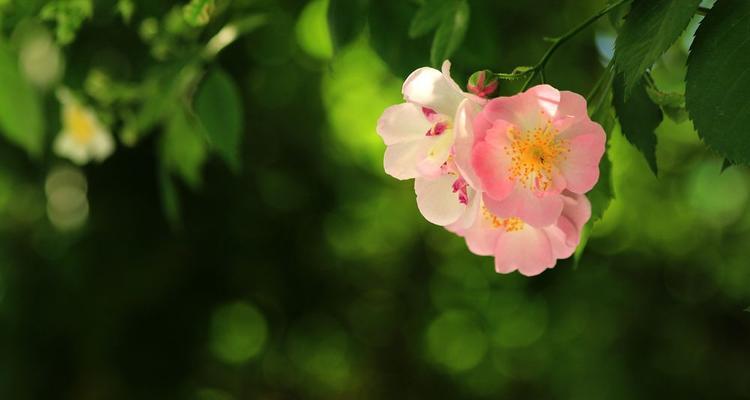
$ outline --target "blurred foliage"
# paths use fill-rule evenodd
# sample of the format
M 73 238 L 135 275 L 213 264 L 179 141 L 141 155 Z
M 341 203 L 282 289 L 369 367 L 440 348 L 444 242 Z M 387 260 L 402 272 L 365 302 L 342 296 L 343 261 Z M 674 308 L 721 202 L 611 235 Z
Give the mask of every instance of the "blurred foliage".
M 746 250 L 750 239 L 750 175 L 743 165 L 722 169 L 724 157 L 706 150 L 689 120 L 664 119 L 655 129 L 658 177 L 616 124 L 610 107 L 601 108 L 595 118 L 607 127 L 611 181 L 600 181 L 603 217 L 592 226 L 585 253 L 533 279 L 494 273 L 491 259 L 470 255 L 462 240 L 420 218 L 410 182 L 393 181 L 382 172 L 383 144 L 373 130 L 383 108 L 400 101 L 400 86 L 408 71 L 430 63 L 434 36 L 408 37 L 413 18 L 427 1 L 384 1 L 362 14 L 364 1 L 317 0 L 153 1 L 9 1 L 0 1 L 0 322 L 0 399 L 186 399 L 209 400 L 329 398 L 542 398 L 547 399 L 750 398 L 750 371 L 747 367 L 750 279 Z M 601 0 L 520 2 L 469 0 L 470 16 L 463 42 L 452 55 L 454 79 L 462 83 L 476 70 L 512 71 L 516 65 L 531 65 L 548 48 L 542 37 L 563 33 L 605 5 Z M 76 167 L 46 150 L 61 127 L 53 88 L 64 86 L 92 107 L 118 140 L 117 151 L 103 163 Z M 547 65 L 546 79 L 560 89 L 596 94 L 608 106 L 613 93 L 593 90 L 600 75 L 610 80 L 615 30 L 605 18 L 569 41 Z M 675 104 L 659 94 L 685 93 L 686 57 L 700 18 L 694 18 L 677 43 L 660 56 L 650 74 L 656 89 L 643 93 L 659 107 Z M 359 16 L 346 26 L 328 24 L 328 6 L 353 9 Z M 501 94 L 515 93 L 523 82 L 501 81 Z

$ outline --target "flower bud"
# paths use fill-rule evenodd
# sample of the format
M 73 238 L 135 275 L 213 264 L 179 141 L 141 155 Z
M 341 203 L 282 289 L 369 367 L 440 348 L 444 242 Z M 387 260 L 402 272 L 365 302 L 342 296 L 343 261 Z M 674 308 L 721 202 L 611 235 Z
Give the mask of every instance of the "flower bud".
M 498 79 L 492 71 L 488 70 L 482 70 L 476 72 L 471 75 L 468 81 L 467 88 L 470 92 L 480 97 L 485 98 L 494 93 L 498 86 Z

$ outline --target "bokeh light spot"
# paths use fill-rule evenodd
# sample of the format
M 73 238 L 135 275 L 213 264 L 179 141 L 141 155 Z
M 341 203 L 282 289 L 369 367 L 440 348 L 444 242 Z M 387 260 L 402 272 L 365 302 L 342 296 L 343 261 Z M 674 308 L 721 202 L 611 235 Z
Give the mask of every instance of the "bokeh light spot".
M 333 51 L 327 19 L 328 0 L 314 0 L 307 4 L 300 15 L 299 19 L 296 26 L 296 34 L 298 43 L 303 50 L 310 55 L 319 59 L 326 60 L 332 57 Z
M 467 312 L 456 310 L 451 310 L 443 313 L 431 322 L 427 330 L 427 346 L 430 357 L 439 364 L 454 372 L 466 371 L 476 366 L 484 357 L 488 348 L 486 334 L 472 316 Z
M 340 390 L 345 387 L 351 376 L 351 364 L 349 352 L 349 338 L 345 331 L 332 319 L 322 316 L 311 316 L 295 324 L 289 335 L 287 345 L 288 355 L 294 365 L 302 371 L 305 379 L 309 381 L 310 386 L 317 386 L 322 390 Z
M 89 214 L 89 205 L 87 197 L 87 182 L 86 178 L 78 168 L 66 166 L 53 168 L 48 175 L 45 184 L 45 191 L 47 198 L 47 214 L 49 219 L 53 226 L 62 231 L 72 230 L 81 227 L 87 219 Z
M 210 347 L 214 354 L 223 361 L 230 364 L 241 364 L 258 355 L 263 348 L 267 338 L 267 326 L 264 316 L 253 306 L 244 302 L 238 302 L 220 307 L 214 314 L 212 318 Z

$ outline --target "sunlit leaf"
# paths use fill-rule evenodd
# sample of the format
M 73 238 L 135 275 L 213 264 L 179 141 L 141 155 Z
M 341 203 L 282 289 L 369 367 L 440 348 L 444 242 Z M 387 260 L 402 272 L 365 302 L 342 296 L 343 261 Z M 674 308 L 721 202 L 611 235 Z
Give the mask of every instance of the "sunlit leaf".
M 632 6 L 616 39 L 614 60 L 618 71 L 623 74 L 625 95 L 627 98 L 636 86 L 646 70 L 677 40 L 688 25 L 702 0 L 634 0 Z
M 645 157 L 651 170 L 656 174 L 657 166 L 655 153 L 657 141 L 655 130 L 663 120 L 662 110 L 649 98 L 645 88 L 645 83 L 642 79 L 633 89 L 629 97 L 625 101 L 625 93 L 624 82 L 621 74 L 616 74 L 613 84 L 613 103 L 623 134 L 629 142 L 635 146 Z
M 686 105 L 698 133 L 707 145 L 725 157 L 735 162 L 750 163 L 750 73 L 750 40 L 750 2 L 743 0 L 723 0 L 717 2 L 702 22 L 696 33 L 688 61 L 688 69 L 686 79 Z
M 240 147 L 244 121 L 243 122 L 242 105 L 239 92 L 230 75 L 218 68 L 211 70 L 198 89 L 195 100 L 195 109 L 199 119 L 206 132 L 208 138 L 211 145 L 226 162 L 231 167 L 236 171 L 240 168 Z
M 40 100 L 32 87 L 26 80 L 19 70 L 17 58 L 5 43 L 0 42 L 0 81 L 3 85 L 0 89 L 0 132 L 10 141 L 26 150 L 32 157 L 41 155 L 44 136 L 44 119 Z

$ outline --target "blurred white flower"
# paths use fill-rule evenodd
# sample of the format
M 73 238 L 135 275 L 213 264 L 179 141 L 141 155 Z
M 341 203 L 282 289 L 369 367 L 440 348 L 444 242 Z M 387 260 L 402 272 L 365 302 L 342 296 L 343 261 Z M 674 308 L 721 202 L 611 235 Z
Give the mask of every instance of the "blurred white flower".
M 62 129 L 55 140 L 54 145 L 54 150 L 57 155 L 69 159 L 80 166 L 92 160 L 101 161 L 107 158 L 114 150 L 114 140 L 108 129 L 101 123 L 93 110 L 80 104 L 69 92 L 63 90 L 58 93 L 58 97 L 62 105 L 61 117 L 62 121 Z

